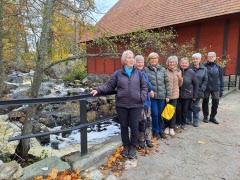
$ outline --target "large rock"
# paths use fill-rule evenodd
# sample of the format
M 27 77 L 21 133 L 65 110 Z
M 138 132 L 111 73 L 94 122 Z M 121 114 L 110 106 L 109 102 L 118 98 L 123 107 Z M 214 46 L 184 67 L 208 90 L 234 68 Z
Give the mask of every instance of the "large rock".
M 22 167 L 15 161 L 12 161 L 8 163 L 4 163 L 0 165 L 0 179 L 2 180 L 6 179 L 7 180 L 19 179 L 19 178 L 23 173 Z
M 28 166 L 23 169 L 23 176 L 19 179 L 22 180 L 31 180 L 35 177 L 37 176 L 41 176 L 45 177 L 46 176 L 50 173 L 51 173 L 52 169 L 55 168 L 60 172 L 66 169 L 69 170 L 70 168 L 69 164 L 65 162 L 62 161 L 62 160 L 55 156 L 50 156 L 52 157 L 47 158 L 33 164 Z

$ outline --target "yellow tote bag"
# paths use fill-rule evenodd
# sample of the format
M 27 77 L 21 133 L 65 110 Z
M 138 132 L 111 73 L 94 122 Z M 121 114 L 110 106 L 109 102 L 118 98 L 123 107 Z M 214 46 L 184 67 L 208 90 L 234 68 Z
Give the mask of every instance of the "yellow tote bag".
M 176 108 L 172 105 L 168 103 L 167 103 L 161 115 L 161 116 L 167 120 L 171 120 L 171 119 L 173 116 L 175 112 L 175 110 Z

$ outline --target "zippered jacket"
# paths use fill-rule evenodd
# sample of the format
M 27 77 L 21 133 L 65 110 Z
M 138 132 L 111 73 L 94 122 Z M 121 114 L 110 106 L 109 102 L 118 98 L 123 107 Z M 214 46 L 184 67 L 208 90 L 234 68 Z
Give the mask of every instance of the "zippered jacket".
M 204 64 L 207 69 L 208 75 L 208 81 L 206 89 L 206 91 L 219 91 L 219 92 L 224 90 L 223 72 L 222 67 L 221 69 L 220 65 L 215 62 L 208 62 Z
M 115 90 L 115 87 L 117 91 L 116 94 L 116 106 L 130 108 L 134 108 L 143 107 L 143 103 L 147 100 L 147 96 L 148 90 L 147 83 L 144 76 L 142 72 L 140 72 L 140 76 L 139 78 L 139 73 L 137 69 L 134 67 L 131 75 L 129 78 L 123 67 L 121 70 L 117 77 L 117 71 L 115 72 L 105 84 L 95 88 L 98 92 L 99 93 L 109 93 Z
M 198 68 L 195 68 L 193 64 L 190 64 L 189 68 L 190 68 L 196 73 L 198 80 L 199 89 L 198 90 L 198 98 L 204 98 L 204 92 L 206 89 L 207 84 L 208 80 L 208 76 L 207 69 L 202 63 L 200 63 Z
M 148 87 L 147 99 L 144 103 L 143 105 L 145 109 L 146 108 L 147 108 L 151 106 L 151 105 L 150 91 L 152 90 L 152 86 L 151 82 L 150 82 L 147 74 L 143 71 L 142 72 L 146 80 Z
M 178 99 L 179 97 L 179 87 L 182 86 L 183 80 L 182 78 L 178 78 L 177 73 L 178 73 L 178 69 L 176 68 L 172 70 L 168 69 L 166 71 L 168 77 L 170 88 L 171 98 L 169 99 Z
M 153 87 L 152 89 L 154 93 L 154 95 L 153 99 L 163 99 L 170 98 L 171 96 L 169 84 L 169 81 L 166 72 L 165 68 L 158 64 L 155 69 L 149 64 L 148 65 L 144 70 L 147 73 L 149 80 L 151 83 Z
M 181 87 L 180 88 L 180 98 L 197 98 L 198 94 L 198 81 L 197 77 L 195 73 L 192 69 L 188 68 L 186 69 L 181 69 L 183 78 L 183 83 Z

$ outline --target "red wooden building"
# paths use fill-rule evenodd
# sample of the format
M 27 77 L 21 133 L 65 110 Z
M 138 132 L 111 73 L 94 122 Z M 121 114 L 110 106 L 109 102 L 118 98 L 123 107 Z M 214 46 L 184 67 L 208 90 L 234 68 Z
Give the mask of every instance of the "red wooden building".
M 122 35 L 140 28 L 147 30 L 168 27 L 173 27 L 177 32 L 178 36 L 176 40 L 178 44 L 189 41 L 193 38 L 195 39 L 195 48 L 196 50 L 202 47 L 211 47 L 211 50 L 216 52 L 219 57 L 227 53 L 230 57 L 231 61 L 227 63 L 225 70 L 225 74 L 240 74 L 240 0 L 170 0 L 119 0 L 101 20 L 97 24 L 97 26 L 115 35 Z M 117 69 L 121 68 L 121 64 L 120 59 L 112 59 L 108 57 L 88 57 L 88 73 L 105 74 L 111 74 Z M 98 53 L 97 47 L 92 49 L 87 49 L 88 53 Z M 91 41 L 94 37 L 90 36 L 85 39 L 87 41 Z

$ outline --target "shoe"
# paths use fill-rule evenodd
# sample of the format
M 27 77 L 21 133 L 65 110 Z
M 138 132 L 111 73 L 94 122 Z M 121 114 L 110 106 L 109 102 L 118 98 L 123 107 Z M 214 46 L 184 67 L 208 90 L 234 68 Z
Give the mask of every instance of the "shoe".
M 145 148 L 145 141 L 139 141 L 139 145 L 141 148 Z
M 128 146 L 124 147 L 124 148 L 121 153 L 121 156 L 125 158 L 127 158 L 129 153 L 129 147 Z
M 134 159 L 136 156 L 136 147 L 132 146 L 130 146 L 128 157 L 130 159 Z
M 208 122 L 208 118 L 209 117 L 205 116 L 204 115 L 203 122 L 208 123 L 209 121 Z
M 210 118 L 209 121 L 215 124 L 219 124 L 219 122 L 214 118 Z
M 173 128 L 170 128 L 170 134 L 171 136 L 175 136 L 175 133 Z
M 186 124 L 191 125 L 192 123 L 192 121 L 191 120 L 187 120 L 186 123 Z
M 186 126 L 186 125 L 181 125 L 181 127 L 184 131 L 185 130 L 187 129 Z
M 196 122 L 194 122 L 193 125 L 194 127 L 198 127 L 198 123 Z
M 150 140 L 146 140 L 147 147 L 152 148 L 153 146 L 153 145 Z
M 159 134 L 162 139 L 166 139 L 167 138 L 163 132 L 160 132 Z
M 170 134 L 169 133 L 169 128 L 167 128 L 169 127 L 165 128 L 164 133 L 166 135 Z
M 159 134 L 157 133 L 153 133 L 153 138 L 159 139 Z

